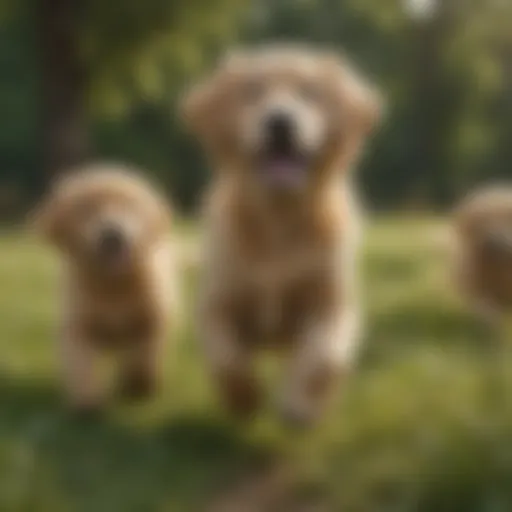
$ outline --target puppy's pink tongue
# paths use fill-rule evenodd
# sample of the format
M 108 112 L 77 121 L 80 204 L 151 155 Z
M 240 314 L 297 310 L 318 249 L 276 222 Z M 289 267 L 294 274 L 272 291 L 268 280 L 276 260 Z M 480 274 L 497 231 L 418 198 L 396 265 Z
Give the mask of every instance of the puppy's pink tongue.
M 267 172 L 270 178 L 274 181 L 285 184 L 296 184 L 302 180 L 302 171 L 301 167 L 297 162 L 290 159 L 277 159 L 268 163 Z

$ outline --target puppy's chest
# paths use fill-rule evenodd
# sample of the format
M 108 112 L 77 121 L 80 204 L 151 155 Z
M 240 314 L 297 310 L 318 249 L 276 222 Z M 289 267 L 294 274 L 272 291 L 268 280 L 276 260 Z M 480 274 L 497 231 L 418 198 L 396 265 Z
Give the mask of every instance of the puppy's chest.
M 76 319 L 82 332 L 92 343 L 102 346 L 112 348 L 127 346 L 136 343 L 140 343 L 152 336 L 156 329 L 159 322 L 159 312 L 148 298 L 139 297 L 135 299 L 114 301 L 110 300 L 82 303 L 80 308 L 76 312 Z
M 303 325 L 319 310 L 326 307 L 335 300 L 336 288 L 328 279 L 326 272 L 308 275 L 284 283 L 277 281 L 273 283 L 269 282 L 240 289 L 238 293 L 233 294 L 231 307 L 239 333 L 240 338 L 243 343 L 263 345 L 279 343 L 286 345 L 293 341 Z
M 284 290 L 299 283 L 303 283 L 326 268 L 330 260 L 328 252 L 312 244 L 303 243 L 299 244 L 268 246 L 258 251 L 254 251 L 250 256 L 239 259 L 233 269 L 238 275 L 237 279 L 245 282 L 250 286 L 261 289 L 261 293 L 269 296 L 282 295 Z

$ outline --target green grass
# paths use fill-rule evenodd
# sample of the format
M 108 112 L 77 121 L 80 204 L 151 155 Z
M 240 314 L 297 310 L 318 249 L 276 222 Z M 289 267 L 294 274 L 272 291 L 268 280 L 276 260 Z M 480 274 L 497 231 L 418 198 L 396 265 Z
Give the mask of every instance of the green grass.
M 387 219 L 370 226 L 364 262 L 365 298 L 367 322 L 366 343 L 359 369 L 345 386 L 336 407 L 313 433 L 288 433 L 279 423 L 270 404 L 253 424 L 240 425 L 225 417 L 217 405 L 188 324 L 167 354 L 165 388 L 158 398 L 146 405 L 114 405 L 103 420 L 85 423 L 69 416 L 62 405 L 55 337 L 57 312 L 57 267 L 53 257 L 28 237 L 10 232 L 0 237 L 0 511 L 106 511 L 202 511 L 215 491 L 229 488 L 232 481 L 268 460 L 288 461 L 297 475 L 296 493 L 319 496 L 332 511 L 512 511 L 512 371 L 507 370 L 512 361 L 508 347 L 497 343 L 493 334 L 468 314 L 451 291 L 442 243 L 442 221 L 415 219 Z M 190 270 L 188 295 L 193 296 L 193 274 Z M 271 375 L 266 383 L 270 391 L 274 382 Z

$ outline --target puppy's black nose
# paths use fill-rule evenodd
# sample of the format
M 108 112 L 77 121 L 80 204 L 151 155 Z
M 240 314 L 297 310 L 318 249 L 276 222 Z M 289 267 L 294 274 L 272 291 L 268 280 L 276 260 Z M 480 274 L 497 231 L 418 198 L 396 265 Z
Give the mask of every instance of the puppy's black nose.
M 111 256 L 118 254 L 123 250 L 124 244 L 124 239 L 120 230 L 114 227 L 108 227 L 103 230 L 100 236 L 99 243 L 99 248 L 102 253 L 106 255 Z
M 278 112 L 269 116 L 266 121 L 266 131 L 270 145 L 276 149 L 287 149 L 292 145 L 293 131 L 293 121 L 288 114 L 282 112 Z

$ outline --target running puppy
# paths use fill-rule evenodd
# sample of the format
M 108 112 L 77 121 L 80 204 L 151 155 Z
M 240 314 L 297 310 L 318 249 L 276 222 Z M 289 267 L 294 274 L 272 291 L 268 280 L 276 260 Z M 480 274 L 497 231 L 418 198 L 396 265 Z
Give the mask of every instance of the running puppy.
M 36 226 L 46 239 L 59 250 L 63 265 L 63 295 L 60 339 L 66 390 L 71 406 L 81 411 L 95 410 L 103 405 L 105 394 L 94 374 L 94 359 L 102 349 L 114 349 L 122 362 L 122 389 L 128 396 L 139 397 L 149 395 L 156 387 L 162 346 L 167 333 L 172 308 L 174 284 L 170 233 L 171 217 L 167 202 L 135 173 L 120 167 L 99 165 L 71 173 L 58 182 L 36 217 Z
M 226 405 L 237 414 L 250 414 L 259 404 L 259 391 L 252 367 L 253 355 L 264 345 L 288 350 L 289 362 L 279 403 L 284 419 L 302 424 L 312 422 L 323 407 L 337 377 L 349 368 L 356 354 L 359 342 L 359 311 L 357 297 L 356 271 L 359 219 L 350 184 L 350 174 L 366 138 L 378 120 L 381 103 L 375 91 L 358 76 L 345 59 L 294 47 L 272 47 L 236 54 L 227 59 L 212 75 L 190 92 L 184 103 L 185 120 L 204 145 L 216 170 L 206 205 L 206 259 L 200 284 L 200 330 L 206 354 Z
M 476 313 L 490 320 L 496 319 L 512 307 L 512 186 L 495 186 L 480 190 L 468 197 L 456 210 L 454 221 L 456 249 L 454 261 L 455 278 L 459 289 L 470 302 Z

